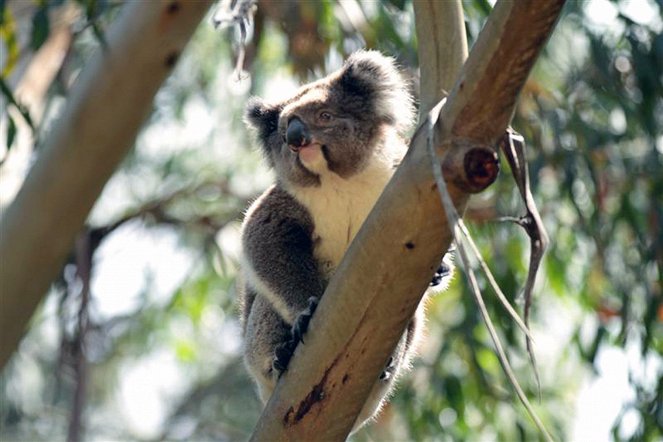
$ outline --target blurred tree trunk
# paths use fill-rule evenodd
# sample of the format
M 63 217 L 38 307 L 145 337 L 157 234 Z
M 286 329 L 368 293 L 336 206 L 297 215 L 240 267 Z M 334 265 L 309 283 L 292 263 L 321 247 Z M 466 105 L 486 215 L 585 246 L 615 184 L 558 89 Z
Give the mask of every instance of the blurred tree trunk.
M 427 151 L 428 131 L 423 127 L 414 135 L 409 152 L 352 244 L 329 285 L 311 322 L 305 343 L 300 345 L 263 412 L 251 440 L 260 441 L 314 440 L 334 441 L 346 438 L 373 385 L 413 314 L 442 256 L 451 244 L 452 236 L 434 179 L 432 161 Z M 415 8 L 422 77 L 421 99 L 425 110 L 433 106 L 442 95 L 440 88 L 447 88 L 455 78 L 448 100 L 433 128 L 435 148 L 447 180 L 447 188 L 458 212 L 462 213 L 471 191 L 476 191 L 472 165 L 488 166 L 478 159 L 488 157 L 494 162 L 496 145 L 511 118 L 517 97 L 564 4 L 564 0 L 499 1 L 489 18 L 460 74 L 455 71 L 464 58 L 460 1 L 437 1 L 415 2 Z
M 108 48 L 99 51 L 86 67 L 72 90 L 66 107 L 52 131 L 46 136 L 42 151 L 16 198 L 3 215 L 0 226 L 0 367 L 4 365 L 18 345 L 27 324 L 72 247 L 74 238 L 108 179 L 131 146 L 139 129 L 151 108 L 153 98 L 161 84 L 172 70 L 187 42 L 213 0 L 189 2 L 161 0 L 157 1 L 139 1 L 128 3 L 107 34 Z

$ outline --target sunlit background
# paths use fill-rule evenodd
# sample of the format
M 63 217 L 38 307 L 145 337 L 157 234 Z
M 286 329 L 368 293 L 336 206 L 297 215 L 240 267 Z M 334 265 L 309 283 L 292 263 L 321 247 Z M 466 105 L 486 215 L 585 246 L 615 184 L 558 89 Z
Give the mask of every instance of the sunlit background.
M 285 97 L 300 84 L 338 67 L 347 54 L 362 47 L 376 48 L 396 57 L 416 83 L 416 42 L 411 0 L 315 2 L 282 1 L 259 4 L 246 48 L 245 79 L 235 71 L 239 42 L 237 29 L 214 30 L 209 17 L 202 23 L 174 73 L 157 96 L 154 109 L 132 151 L 106 187 L 89 218 L 89 233 L 99 242 L 94 254 L 89 302 L 83 304 L 75 260 L 66 264 L 33 320 L 20 348 L 0 375 L 0 441 L 65 440 L 76 428 L 83 440 L 247 440 L 261 407 L 241 360 L 241 338 L 233 291 L 239 253 L 238 234 L 243 208 L 273 180 L 241 121 L 247 96 Z M 648 0 L 570 2 L 523 92 L 513 126 L 527 138 L 533 191 L 552 241 L 538 281 L 532 321 L 541 380 L 540 397 L 520 332 L 487 288 L 484 294 L 520 380 L 542 418 L 559 441 L 660 440 L 663 436 L 663 315 L 661 284 L 663 277 L 663 3 Z M 449 290 L 430 301 L 427 338 L 417 360 L 378 422 L 358 434 L 356 440 L 492 441 L 537 440 L 538 434 L 505 378 L 460 270 Z M 3 96 L 0 129 L 0 205 L 10 204 L 39 148 L 33 138 L 44 139 L 66 101 L 71 85 L 120 9 L 121 1 L 3 1 L 5 31 L 11 19 L 16 40 L 13 47 L 3 32 L 2 78 L 38 123 L 34 134 Z M 518 295 L 526 277 L 529 249 L 525 234 L 516 226 L 494 221 L 501 216 L 518 216 L 523 212 L 506 163 L 497 183 L 472 201 L 465 218 L 504 291 L 521 307 Z M 473 43 L 492 5 L 484 0 L 464 0 L 469 43 Z M 42 73 L 42 83 L 25 81 L 32 69 Z M 83 308 L 89 321 L 79 321 Z M 63 44 L 61 32 L 71 35 Z

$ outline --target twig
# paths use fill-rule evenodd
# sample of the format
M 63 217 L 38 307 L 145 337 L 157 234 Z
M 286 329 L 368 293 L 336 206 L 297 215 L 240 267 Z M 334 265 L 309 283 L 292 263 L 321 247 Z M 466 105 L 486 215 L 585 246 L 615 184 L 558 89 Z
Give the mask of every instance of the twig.
M 457 221 L 460 229 L 472 249 L 473 252 L 478 258 L 479 263 L 496 295 L 503 306 L 519 327 L 531 342 L 535 341 L 528 326 L 514 309 L 497 283 L 490 269 L 482 258 L 480 253 L 461 217 Z
M 466 274 L 476 301 L 491 338 L 494 344 L 502 368 L 509 381 L 515 390 L 517 395 L 536 425 L 547 441 L 552 441 L 552 438 L 530 403 L 520 385 L 512 369 L 495 328 L 484 303 L 474 272 L 471 267 L 462 239 L 462 231 L 459 225 L 459 217 L 447 189 L 439 162 L 433 146 L 434 124 L 438 119 L 440 111 L 446 100 L 443 100 L 431 110 L 425 123 L 427 127 L 427 147 L 438 191 L 443 207 L 448 219 L 448 225 L 453 227 L 453 233 L 461 259 L 466 270 Z
M 238 80 L 242 80 L 246 74 L 243 68 L 246 52 L 246 44 L 251 38 L 253 33 L 254 21 L 253 19 L 257 8 L 256 6 L 257 0 L 223 0 L 214 13 L 212 18 L 212 22 L 215 28 L 220 29 L 233 26 L 237 34 L 237 45 L 236 43 L 237 59 L 235 69 L 235 74 Z
M 524 317 L 525 325 L 528 324 L 532 300 L 533 288 L 543 255 L 549 243 L 549 239 L 532 195 L 530 186 L 528 168 L 525 156 L 525 146 L 524 137 L 509 127 L 500 144 L 500 148 L 504 153 L 510 165 L 513 176 L 525 205 L 527 213 L 514 222 L 524 228 L 530 239 L 530 261 L 526 283 L 523 290 L 524 304 Z M 532 340 L 528 334 L 526 341 L 526 346 L 534 372 L 540 397 L 540 381 L 534 352 L 532 348 Z
M 184 223 L 190 223 L 208 226 L 215 231 L 220 229 L 226 225 L 230 220 L 216 224 L 207 216 L 198 217 L 191 220 L 183 220 L 173 217 L 165 212 L 168 206 L 172 203 L 182 197 L 188 197 L 209 186 L 213 186 L 218 187 L 220 195 L 242 198 L 236 195 L 233 195 L 226 180 L 218 181 L 205 181 L 193 187 L 186 187 L 178 189 L 158 199 L 146 203 L 136 209 L 129 212 L 112 222 L 106 225 L 97 227 L 91 229 L 91 233 L 93 249 L 109 234 L 126 223 L 132 220 L 145 217 L 150 215 L 154 217 L 157 222 L 164 224 L 180 225 Z
M 73 363 L 76 379 L 67 439 L 68 442 L 79 442 L 82 438 L 83 424 L 82 422 L 86 396 L 87 376 L 86 338 L 89 324 L 88 315 L 88 307 L 90 296 L 90 281 L 92 261 L 92 255 L 90 231 L 86 229 L 77 237 L 75 248 L 77 275 L 81 282 L 80 297 L 80 303 L 77 320 L 77 328 L 72 347 L 74 359 Z M 70 285 L 68 291 L 74 286 Z

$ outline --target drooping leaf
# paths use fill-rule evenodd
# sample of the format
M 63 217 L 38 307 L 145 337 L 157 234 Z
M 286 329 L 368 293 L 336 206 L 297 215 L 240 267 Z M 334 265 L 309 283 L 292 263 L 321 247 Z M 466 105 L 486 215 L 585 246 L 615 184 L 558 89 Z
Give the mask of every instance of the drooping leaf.
M 4 23 L 5 18 L 6 4 L 6 0 L 0 0 L 0 26 L 3 26 L 5 22 Z
M 8 120 L 8 124 L 6 144 L 7 151 L 9 152 L 13 145 L 14 140 L 17 132 L 16 124 L 11 116 L 7 115 Z
M 32 24 L 32 32 L 30 46 L 33 51 L 37 51 L 45 42 L 50 32 L 50 23 L 48 15 L 48 7 L 40 7 L 33 17 Z
M 4 95 L 8 102 L 16 108 L 19 112 L 25 121 L 30 127 L 34 132 L 36 129 L 34 123 L 27 108 L 19 103 L 14 96 L 11 90 L 5 82 L 3 77 L 0 77 L 0 92 Z

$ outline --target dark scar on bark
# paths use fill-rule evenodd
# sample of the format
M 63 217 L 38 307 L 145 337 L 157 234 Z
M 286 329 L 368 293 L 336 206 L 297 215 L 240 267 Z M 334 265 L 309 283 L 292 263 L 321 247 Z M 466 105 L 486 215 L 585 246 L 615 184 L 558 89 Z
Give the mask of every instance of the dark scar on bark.
M 288 409 L 283 417 L 283 424 L 287 427 L 297 424 L 311 409 L 315 404 L 321 401 L 326 397 L 325 390 L 326 384 L 330 373 L 334 367 L 338 364 L 340 356 L 337 356 L 326 370 L 320 382 L 313 386 L 313 387 L 305 398 L 300 402 L 296 412 L 292 406 L 288 408 Z M 361 324 L 365 322 L 366 316 L 365 312 L 360 320 L 358 329 L 361 329 Z M 350 376 L 346 373 L 343 378 L 342 383 L 345 383 Z M 357 332 L 350 338 L 353 339 Z M 362 349 L 362 355 L 366 349 Z M 295 414 L 293 418 L 293 413 Z
M 179 52 L 172 52 L 166 57 L 165 62 L 166 67 L 171 68 L 175 65 L 177 61 L 179 56 Z
M 320 382 L 313 386 L 313 387 L 307 396 L 300 403 L 296 412 L 293 407 L 290 407 L 284 416 L 283 420 L 284 426 L 290 426 L 300 421 L 311 409 L 315 404 L 319 402 L 325 397 L 324 388 L 331 369 L 335 366 L 337 361 L 335 360 L 325 372 L 323 377 Z M 293 419 L 293 411 L 295 414 Z
M 179 11 L 181 7 L 180 3 L 176 1 L 174 1 L 170 3 L 167 8 L 167 12 L 170 14 L 173 14 Z

